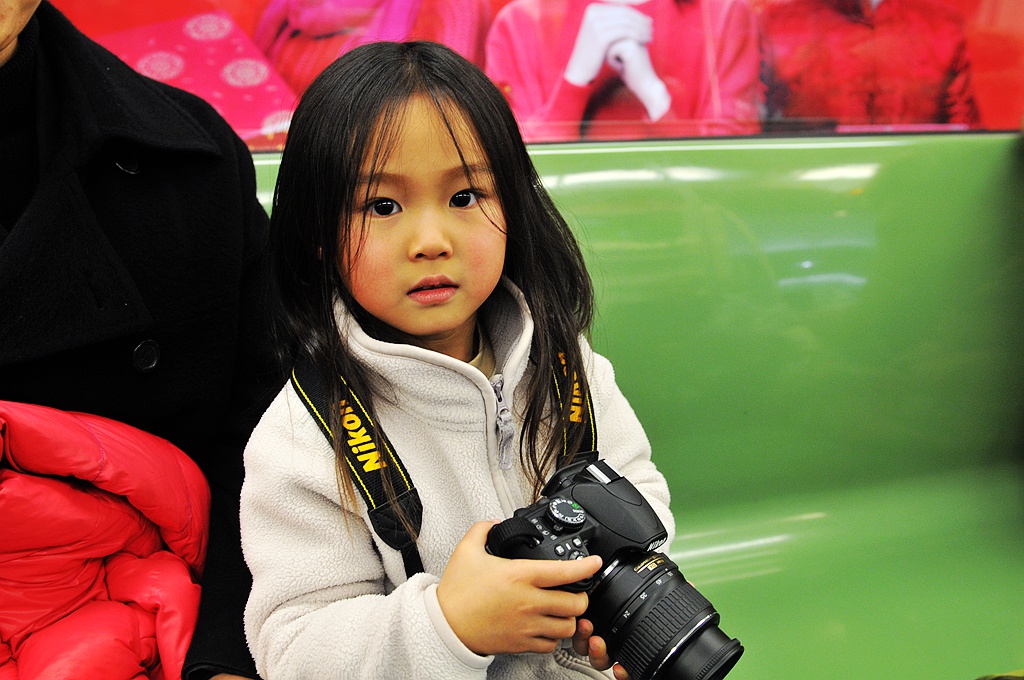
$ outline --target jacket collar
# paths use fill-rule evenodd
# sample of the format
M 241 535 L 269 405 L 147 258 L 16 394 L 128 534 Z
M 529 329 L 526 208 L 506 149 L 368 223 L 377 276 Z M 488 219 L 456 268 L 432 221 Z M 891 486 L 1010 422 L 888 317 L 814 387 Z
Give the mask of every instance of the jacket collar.
M 43 151 L 44 159 L 59 149 L 63 149 L 74 166 L 80 167 L 108 141 L 121 140 L 156 149 L 203 152 L 220 156 L 219 148 L 203 127 L 155 82 L 141 77 L 112 54 L 84 36 L 52 5 L 44 0 L 36 12 L 40 27 L 40 47 L 48 73 L 39 83 L 52 82 L 52 93 L 41 92 L 40 96 L 53 101 L 41 101 L 40 105 L 56 111 L 51 130 L 56 134 L 54 140 L 58 148 Z
M 516 371 L 520 364 L 528 361 L 534 327 L 531 313 L 522 292 L 510 279 L 503 277 L 489 304 L 489 312 L 480 316 L 495 354 L 496 372 Z M 432 363 L 449 364 L 461 367 L 468 364 L 432 351 L 408 345 L 391 343 L 375 339 L 366 333 L 339 298 L 335 303 L 335 313 L 339 328 L 351 347 L 357 354 L 366 351 L 393 356 L 407 356 Z
M 438 401 L 450 385 L 444 376 L 459 375 L 466 379 L 462 384 L 485 393 L 492 393 L 491 383 L 480 371 L 466 363 L 439 353 L 411 345 L 385 342 L 369 336 L 339 299 L 334 306 L 340 330 L 354 356 L 379 375 L 395 389 L 401 389 L 405 404 L 420 403 L 430 405 L 431 417 L 443 420 L 448 417 L 457 418 L 455 413 L 436 412 Z M 495 378 L 500 374 L 504 384 L 506 402 L 510 404 L 511 395 L 529 368 L 534 326 L 533 319 L 522 292 L 506 277 L 495 292 L 489 305 L 489 311 L 482 320 L 494 350 L 496 365 Z M 437 385 L 445 385 L 445 390 L 439 392 Z

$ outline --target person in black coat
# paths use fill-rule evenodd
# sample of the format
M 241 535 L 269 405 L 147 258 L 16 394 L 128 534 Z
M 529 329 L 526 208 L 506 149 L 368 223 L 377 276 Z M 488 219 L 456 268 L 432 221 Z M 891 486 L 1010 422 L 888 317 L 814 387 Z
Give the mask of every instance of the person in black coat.
M 238 497 L 243 475 L 242 451 L 252 428 L 284 381 L 271 345 L 262 253 L 268 216 L 256 200 L 254 167 L 248 149 L 211 106 L 191 95 L 143 77 L 75 29 L 51 4 L 37 0 L 0 0 L 0 398 L 111 417 L 170 440 L 197 461 L 209 480 L 213 497 L 209 545 L 199 620 L 183 676 L 191 680 L 222 674 L 257 677 L 243 634 L 243 611 L 251 579 L 242 557 L 238 532 Z

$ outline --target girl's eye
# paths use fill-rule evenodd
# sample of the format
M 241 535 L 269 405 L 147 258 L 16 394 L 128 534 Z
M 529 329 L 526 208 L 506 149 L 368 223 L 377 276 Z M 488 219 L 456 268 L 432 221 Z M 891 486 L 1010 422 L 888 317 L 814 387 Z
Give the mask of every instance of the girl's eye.
M 373 215 L 382 217 L 394 215 L 402 211 L 401 206 L 395 201 L 391 199 L 378 199 L 371 202 L 369 209 Z
M 479 199 L 477 192 L 467 189 L 454 194 L 450 200 L 450 206 L 458 208 L 466 208 L 471 207 L 476 204 Z

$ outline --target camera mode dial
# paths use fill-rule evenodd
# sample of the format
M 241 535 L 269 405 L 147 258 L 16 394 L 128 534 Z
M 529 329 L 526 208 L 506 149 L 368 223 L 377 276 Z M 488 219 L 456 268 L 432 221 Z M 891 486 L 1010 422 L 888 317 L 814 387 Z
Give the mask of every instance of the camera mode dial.
M 551 500 L 547 508 L 548 517 L 555 523 L 557 531 L 559 526 L 564 527 L 577 527 L 581 525 L 585 522 L 587 516 L 585 510 L 579 505 L 570 499 L 558 497 Z

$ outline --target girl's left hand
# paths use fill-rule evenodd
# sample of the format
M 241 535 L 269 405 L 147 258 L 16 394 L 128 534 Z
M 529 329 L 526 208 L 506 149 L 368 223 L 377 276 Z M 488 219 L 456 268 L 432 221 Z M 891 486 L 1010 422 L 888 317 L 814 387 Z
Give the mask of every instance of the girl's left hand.
M 578 619 L 576 632 L 573 638 L 573 649 L 579 656 L 588 656 L 592 667 L 600 671 L 612 668 L 616 680 L 630 680 L 629 674 L 621 665 L 614 663 L 608 655 L 606 643 L 601 637 L 593 635 L 593 625 L 588 619 Z

